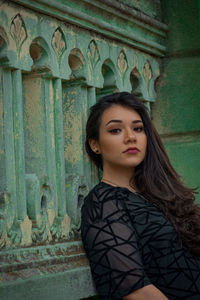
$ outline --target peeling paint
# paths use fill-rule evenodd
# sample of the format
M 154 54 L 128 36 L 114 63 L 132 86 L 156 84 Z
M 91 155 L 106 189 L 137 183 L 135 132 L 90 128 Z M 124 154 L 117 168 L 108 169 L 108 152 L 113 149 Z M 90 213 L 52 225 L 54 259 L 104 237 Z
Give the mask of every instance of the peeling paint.
M 64 131 L 66 144 L 65 145 L 65 157 L 66 161 L 72 165 L 72 167 L 76 165 L 81 159 L 82 155 L 82 146 L 81 142 L 82 132 L 82 119 L 81 112 L 77 112 L 74 108 L 75 103 L 76 99 L 72 98 L 71 100 L 70 98 L 70 103 L 65 110 L 65 114 Z
M 33 78 L 25 77 L 23 82 L 24 86 L 24 94 L 25 98 L 24 105 L 24 111 L 25 133 L 25 137 L 26 157 L 28 165 L 27 165 L 29 172 L 34 169 L 32 163 L 38 162 L 38 167 L 39 167 L 38 171 L 45 167 L 44 166 L 43 162 L 45 154 L 44 145 L 45 138 L 44 115 L 43 93 L 42 78 Z
M 48 219 L 50 226 L 53 224 L 55 216 L 55 211 L 52 209 L 47 209 Z
M 32 223 L 28 217 L 27 215 L 24 220 L 21 222 L 20 227 L 22 235 L 21 246 L 28 246 L 32 244 L 32 240 L 31 236 L 32 230 L 31 232 L 32 228 Z
M 68 237 L 69 235 L 70 229 L 70 225 L 71 221 L 69 216 L 65 214 L 61 225 L 61 231 L 62 237 Z

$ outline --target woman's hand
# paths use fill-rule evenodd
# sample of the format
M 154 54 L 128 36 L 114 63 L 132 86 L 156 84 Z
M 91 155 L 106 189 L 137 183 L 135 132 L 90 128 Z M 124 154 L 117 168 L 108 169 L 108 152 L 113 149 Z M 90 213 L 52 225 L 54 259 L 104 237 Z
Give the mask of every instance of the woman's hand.
M 168 300 L 168 298 L 158 289 L 153 285 L 151 284 L 149 285 L 144 287 L 124 297 L 123 296 L 123 300 Z

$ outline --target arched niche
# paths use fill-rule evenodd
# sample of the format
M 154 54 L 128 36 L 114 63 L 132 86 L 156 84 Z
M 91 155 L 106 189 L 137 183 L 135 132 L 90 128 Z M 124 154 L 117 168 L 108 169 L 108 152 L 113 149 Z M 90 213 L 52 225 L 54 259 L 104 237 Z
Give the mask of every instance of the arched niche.
M 135 68 L 131 71 L 130 76 L 130 80 L 132 89 L 131 92 L 132 94 L 138 97 L 142 97 L 141 84 L 141 75 L 138 70 L 139 69 Z
M 77 48 L 73 48 L 75 49 L 72 49 L 68 57 L 68 63 L 71 69 L 71 72 L 70 79 L 74 80 L 77 79 L 84 79 L 85 77 L 85 60 L 83 55 L 79 49 Z
M 32 42 L 29 49 L 30 55 L 33 61 L 32 71 L 44 71 L 49 72 L 51 68 L 50 65 L 50 57 L 49 59 L 50 53 L 49 47 L 48 45 L 44 39 L 40 37 L 36 37 Z
M 114 65 L 111 60 L 110 61 L 109 59 L 105 61 L 102 66 L 102 73 L 104 80 L 103 88 L 101 89 L 97 89 L 97 99 L 105 95 L 113 93 L 119 91 L 117 87 L 116 80 L 116 69 Z

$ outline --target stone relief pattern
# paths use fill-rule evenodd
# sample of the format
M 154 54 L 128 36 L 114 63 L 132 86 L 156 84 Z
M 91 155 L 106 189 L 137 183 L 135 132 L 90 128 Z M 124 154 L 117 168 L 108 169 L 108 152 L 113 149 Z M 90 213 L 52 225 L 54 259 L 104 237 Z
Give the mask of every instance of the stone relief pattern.
M 74 228 L 78 228 L 80 224 L 80 207 L 77 207 L 77 216 L 76 224 L 70 224 L 70 218 L 65 217 L 60 219 L 55 217 L 56 215 L 56 208 L 50 210 L 46 207 L 41 208 L 41 211 L 35 219 L 28 219 L 28 215 L 24 220 L 16 220 L 14 216 L 14 211 L 12 218 L 9 217 L 8 210 L 14 210 L 10 198 L 11 196 L 5 193 L 1 193 L 0 200 L 0 249 L 5 247 L 7 248 L 13 246 L 29 246 L 35 244 L 41 244 L 53 241 L 69 240 L 71 236 L 74 237 Z M 24 43 L 28 36 L 24 21 L 18 12 L 13 18 L 10 24 L 10 35 L 15 42 L 18 53 L 19 53 Z M 95 69 L 99 63 L 103 63 L 103 59 L 101 62 L 101 55 L 103 58 L 103 53 L 98 42 L 98 47 L 95 40 L 91 39 L 85 53 L 87 53 L 87 59 L 81 62 L 89 65 L 90 70 L 95 71 Z M 52 35 L 51 40 L 51 45 L 56 55 L 56 56 L 59 63 L 67 47 L 65 36 L 61 28 L 58 26 Z M 123 49 L 115 60 L 116 67 L 119 71 L 120 76 L 124 77 L 127 72 L 131 72 L 135 67 L 133 62 L 133 66 L 130 65 Z M 149 82 L 153 77 L 153 73 L 150 61 L 146 59 L 144 64 L 143 62 L 143 69 L 139 72 L 144 76 L 147 90 L 149 91 Z M 9 45 L 9 38 L 7 38 L 6 30 L 1 26 L 0 35 L 1 39 Z M 82 191 L 79 193 L 80 187 L 77 187 L 76 195 L 81 199 L 83 198 Z M 70 234 L 66 228 L 71 228 Z M 75 44 L 73 48 L 77 48 Z
M 66 43 L 65 41 L 63 32 L 62 32 L 61 28 L 58 27 L 54 32 L 52 39 L 52 46 L 56 54 L 58 60 L 60 61 L 62 55 L 66 49 Z
M 122 76 L 124 75 L 128 67 L 127 59 L 125 54 L 124 51 L 121 51 L 118 58 L 118 65 L 120 72 Z
M 27 34 L 24 22 L 20 14 L 17 14 L 13 19 L 11 23 L 10 29 L 10 33 L 16 44 L 17 49 L 19 52 L 23 43 L 27 38 Z
M 97 64 L 100 60 L 100 52 L 98 47 L 95 41 L 93 40 L 92 40 L 89 45 L 88 48 L 88 57 L 90 65 L 92 69 L 93 70 L 94 70 Z
M 149 82 L 151 79 L 153 74 L 152 73 L 151 66 L 149 61 L 146 61 L 146 62 L 143 69 L 143 75 L 145 79 L 146 85 L 146 87 L 149 94 Z

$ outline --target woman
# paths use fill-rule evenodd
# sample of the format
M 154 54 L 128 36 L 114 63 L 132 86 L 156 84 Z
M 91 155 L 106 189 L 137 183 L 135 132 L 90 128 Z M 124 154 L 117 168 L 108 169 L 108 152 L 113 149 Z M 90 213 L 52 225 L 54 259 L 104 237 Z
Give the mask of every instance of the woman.
M 200 208 L 195 203 L 194 190 L 184 186 L 177 174 L 170 163 L 162 143 L 149 117 L 145 106 L 131 94 L 124 92 L 103 97 L 91 110 L 86 129 L 86 149 L 90 158 L 102 172 L 101 182 L 94 187 L 85 199 L 82 209 L 82 223 L 81 227 L 83 243 L 90 263 L 92 273 L 100 299 L 123 299 L 128 300 L 139 299 L 152 300 L 177 299 L 200 300 Z

